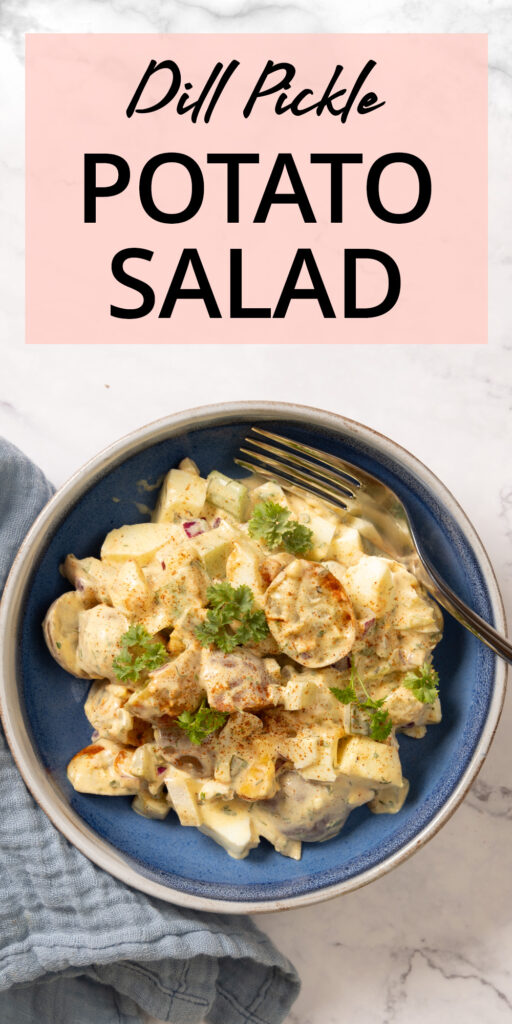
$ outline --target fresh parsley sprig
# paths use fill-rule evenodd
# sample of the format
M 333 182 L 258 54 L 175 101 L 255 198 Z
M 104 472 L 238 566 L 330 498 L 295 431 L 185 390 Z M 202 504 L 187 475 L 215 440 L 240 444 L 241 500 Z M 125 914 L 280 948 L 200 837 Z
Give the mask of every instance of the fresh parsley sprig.
M 207 596 L 209 607 L 205 621 L 196 630 L 196 635 L 202 646 L 214 645 L 225 653 L 231 653 L 236 646 L 262 640 L 268 635 L 269 630 L 264 611 L 254 608 L 254 595 L 246 584 L 234 589 L 229 582 L 225 581 L 208 586 Z
M 177 723 L 187 734 L 192 743 L 197 745 L 201 744 L 206 737 L 221 728 L 225 723 L 228 717 L 228 714 L 211 709 L 204 698 L 196 712 L 185 711 L 176 719 Z
M 330 691 L 338 701 L 345 705 L 359 701 L 353 684 L 352 682 L 344 688 L 330 687 Z
M 119 680 L 137 682 L 142 674 L 152 671 L 162 665 L 166 660 L 167 656 L 164 644 L 153 639 L 142 624 L 134 624 L 121 636 L 121 652 L 113 661 L 113 666 L 115 674 Z
M 385 741 L 391 732 L 393 723 L 388 711 L 383 707 L 385 699 L 374 700 L 370 695 L 357 671 L 353 660 L 352 665 L 350 683 L 344 688 L 331 687 L 330 690 L 334 697 L 343 704 L 355 703 L 360 708 L 367 712 L 370 726 L 370 737 L 379 743 Z M 357 694 L 356 686 L 361 688 L 366 699 L 361 701 Z
M 370 734 L 371 738 L 378 742 L 383 742 L 387 739 L 391 732 L 393 727 L 393 722 L 388 711 L 380 706 L 385 702 L 382 700 L 378 701 L 367 702 L 363 704 L 363 708 L 370 708 Z
M 421 703 L 428 704 L 434 703 L 438 695 L 439 675 L 432 665 L 424 664 L 407 674 L 404 679 L 403 685 L 410 690 L 413 694 Z
M 307 554 L 312 547 L 313 533 L 311 529 L 293 520 L 283 537 L 283 546 L 288 553 L 295 554 Z
M 290 511 L 279 504 L 269 500 L 256 505 L 248 524 L 249 535 L 254 538 L 262 540 L 267 547 L 272 550 L 280 546 L 290 553 L 295 554 L 306 554 L 312 546 L 313 536 L 311 529 L 290 519 Z

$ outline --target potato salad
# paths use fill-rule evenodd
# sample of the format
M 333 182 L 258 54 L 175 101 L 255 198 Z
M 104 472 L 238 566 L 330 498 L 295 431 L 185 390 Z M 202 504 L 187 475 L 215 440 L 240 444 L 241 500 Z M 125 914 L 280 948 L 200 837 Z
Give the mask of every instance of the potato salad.
M 286 492 L 277 483 L 253 477 L 236 481 L 215 470 L 204 479 L 188 457 L 166 475 L 151 520 L 111 530 L 97 557 L 67 556 L 60 570 L 73 587 L 51 605 L 43 625 L 47 645 L 59 665 L 73 676 L 92 682 L 83 707 L 93 730 L 91 744 L 74 755 L 67 769 L 72 787 L 83 793 L 133 798 L 133 810 L 148 818 L 163 819 L 173 811 L 183 826 L 193 826 L 223 846 L 233 858 L 244 858 L 264 837 L 283 855 L 300 859 L 302 842 L 325 841 L 339 833 L 351 810 L 365 803 L 373 813 L 397 813 L 407 797 L 408 783 L 402 774 L 397 736 L 402 733 L 419 740 L 441 717 L 437 676 L 431 655 L 442 634 L 442 614 L 418 582 L 402 565 L 377 553 L 365 522 L 331 510 L 314 498 Z

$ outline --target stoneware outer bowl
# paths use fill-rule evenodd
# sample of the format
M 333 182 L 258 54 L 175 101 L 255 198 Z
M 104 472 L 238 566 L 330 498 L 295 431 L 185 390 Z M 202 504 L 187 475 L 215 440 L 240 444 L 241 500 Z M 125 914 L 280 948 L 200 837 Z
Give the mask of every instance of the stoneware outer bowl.
M 69 678 L 51 658 L 42 639 L 41 622 L 51 601 L 68 587 L 57 571 L 59 564 L 70 550 L 80 557 L 98 553 L 104 535 L 115 526 L 141 520 L 140 505 L 154 503 L 155 493 L 146 489 L 187 454 L 195 459 L 204 474 L 215 468 L 232 475 L 240 475 L 232 461 L 250 425 L 256 422 L 339 455 L 382 478 L 404 501 L 433 563 L 459 595 L 501 631 L 505 630 L 503 607 L 493 571 L 481 542 L 463 511 L 442 483 L 410 453 L 377 432 L 338 415 L 297 405 L 267 402 L 237 402 L 181 412 L 135 431 L 92 459 L 59 490 L 34 523 L 13 565 L 0 610 L 0 639 L 2 643 L 1 708 L 6 737 L 28 788 L 57 828 L 85 855 L 110 874 L 150 895 L 188 907 L 209 911 L 248 913 L 303 906 L 354 890 L 393 869 L 434 836 L 460 803 L 484 761 L 499 718 L 505 691 L 505 667 L 474 637 L 446 614 L 445 635 L 433 659 L 440 673 L 444 722 L 429 729 L 424 741 L 400 737 L 401 761 L 412 788 L 403 810 L 397 816 L 373 815 L 364 807 L 354 811 L 339 836 L 323 844 L 306 844 L 299 863 L 280 856 L 265 841 L 243 861 L 233 861 L 221 848 L 192 828 L 182 828 L 173 814 L 165 822 L 149 821 L 131 812 L 129 798 L 107 798 L 75 793 L 66 779 L 66 765 L 71 756 L 90 741 L 91 728 L 82 710 L 88 683 Z

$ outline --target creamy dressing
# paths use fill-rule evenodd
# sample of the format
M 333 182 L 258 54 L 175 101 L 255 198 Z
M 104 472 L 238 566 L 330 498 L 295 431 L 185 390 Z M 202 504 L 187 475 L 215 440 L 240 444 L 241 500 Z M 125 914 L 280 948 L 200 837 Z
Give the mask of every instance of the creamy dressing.
M 298 772 L 289 771 L 281 775 L 279 793 L 265 804 L 265 811 L 274 821 L 276 830 L 289 839 L 311 842 L 321 842 L 330 839 L 340 831 L 352 809 L 367 802 L 374 796 L 374 790 L 339 775 L 331 784 L 304 780 Z
M 137 509 L 140 515 L 147 515 L 150 519 L 154 510 L 146 504 L 141 502 L 135 501 L 133 503 Z
M 143 478 L 137 481 L 136 485 L 138 489 L 148 493 L 160 489 L 164 478 L 161 474 L 153 484 L 147 480 Z

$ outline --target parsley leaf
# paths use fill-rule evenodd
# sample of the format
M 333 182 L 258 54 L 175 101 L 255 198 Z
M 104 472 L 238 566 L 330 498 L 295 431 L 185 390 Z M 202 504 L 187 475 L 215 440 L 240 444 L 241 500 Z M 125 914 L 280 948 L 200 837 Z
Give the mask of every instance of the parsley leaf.
M 391 733 L 393 726 L 393 722 L 387 710 L 383 708 L 384 699 L 374 700 L 367 691 L 363 681 L 357 671 L 353 660 L 351 668 L 351 676 L 349 685 L 342 689 L 330 686 L 330 692 L 343 704 L 353 703 L 359 708 L 367 712 L 369 722 L 371 738 L 377 742 L 384 742 Z M 363 690 L 366 700 L 360 700 L 357 695 L 356 684 Z
M 357 697 L 355 689 L 352 683 L 351 683 L 342 689 L 335 687 L 330 687 L 330 691 L 338 701 L 344 704 L 349 704 L 357 701 Z
M 152 671 L 162 665 L 166 660 L 167 656 L 164 644 L 157 640 L 153 639 L 142 624 L 134 624 L 121 636 L 121 650 L 119 655 L 114 659 L 113 664 L 115 675 L 122 681 L 137 682 L 141 674 Z
M 204 624 L 200 625 L 196 630 L 196 636 L 203 647 L 214 645 L 227 654 L 231 653 L 239 643 L 234 634 L 227 625 L 218 622 L 213 611 L 209 611 L 207 619 Z
M 390 734 L 393 726 L 393 722 L 389 713 L 385 710 L 376 709 L 371 712 L 370 719 L 370 737 L 379 743 L 385 741 Z
M 196 635 L 203 647 L 214 644 L 225 653 L 231 653 L 236 646 L 262 640 L 269 634 L 269 628 L 263 611 L 254 608 L 254 597 L 248 585 L 243 585 L 235 589 L 226 581 L 208 587 L 207 599 L 210 606 L 205 621 L 196 630 Z
M 263 610 L 255 610 L 247 614 L 236 631 L 235 636 L 237 639 L 237 644 L 245 644 L 262 640 L 269 634 L 269 630 Z
M 385 702 L 385 698 L 375 700 L 370 696 L 361 678 L 357 673 L 353 665 L 353 670 L 357 677 L 357 680 L 363 691 L 367 699 L 361 706 L 368 711 L 370 726 L 370 734 L 371 738 L 378 742 L 384 742 L 391 733 L 393 726 L 393 721 L 388 711 L 383 708 Z
M 271 549 L 279 547 L 288 528 L 289 510 L 277 503 L 268 500 L 257 504 L 254 509 L 248 524 L 249 533 L 252 537 L 260 539 Z
M 279 504 L 271 501 L 265 501 L 257 504 L 249 521 L 248 528 L 250 536 L 262 540 L 267 547 L 272 550 L 280 546 L 290 553 L 295 554 L 306 554 L 312 546 L 313 533 L 309 528 L 290 519 L 290 511 Z
M 432 665 L 428 665 L 424 664 L 406 675 L 403 683 L 421 703 L 428 704 L 434 703 L 438 695 L 439 675 Z
M 393 722 L 388 711 L 382 708 L 383 700 L 373 701 L 370 699 L 361 706 L 369 711 L 370 733 L 371 738 L 378 742 L 384 742 L 390 734 L 393 727 Z
M 283 545 L 286 551 L 293 554 L 305 554 L 311 549 L 313 535 L 312 530 L 305 526 L 294 521 L 284 535 L 283 540 Z
M 207 590 L 207 599 L 211 608 L 228 616 L 226 622 L 236 617 L 241 617 L 252 609 L 253 602 L 254 598 L 251 590 L 248 585 L 241 585 L 235 590 L 228 581 L 225 581 L 209 586 Z
M 221 728 L 225 723 L 228 717 L 228 714 L 211 709 L 208 705 L 205 698 L 195 712 L 185 711 L 176 719 L 178 725 L 185 730 L 191 742 L 197 745 L 201 744 L 207 736 Z

